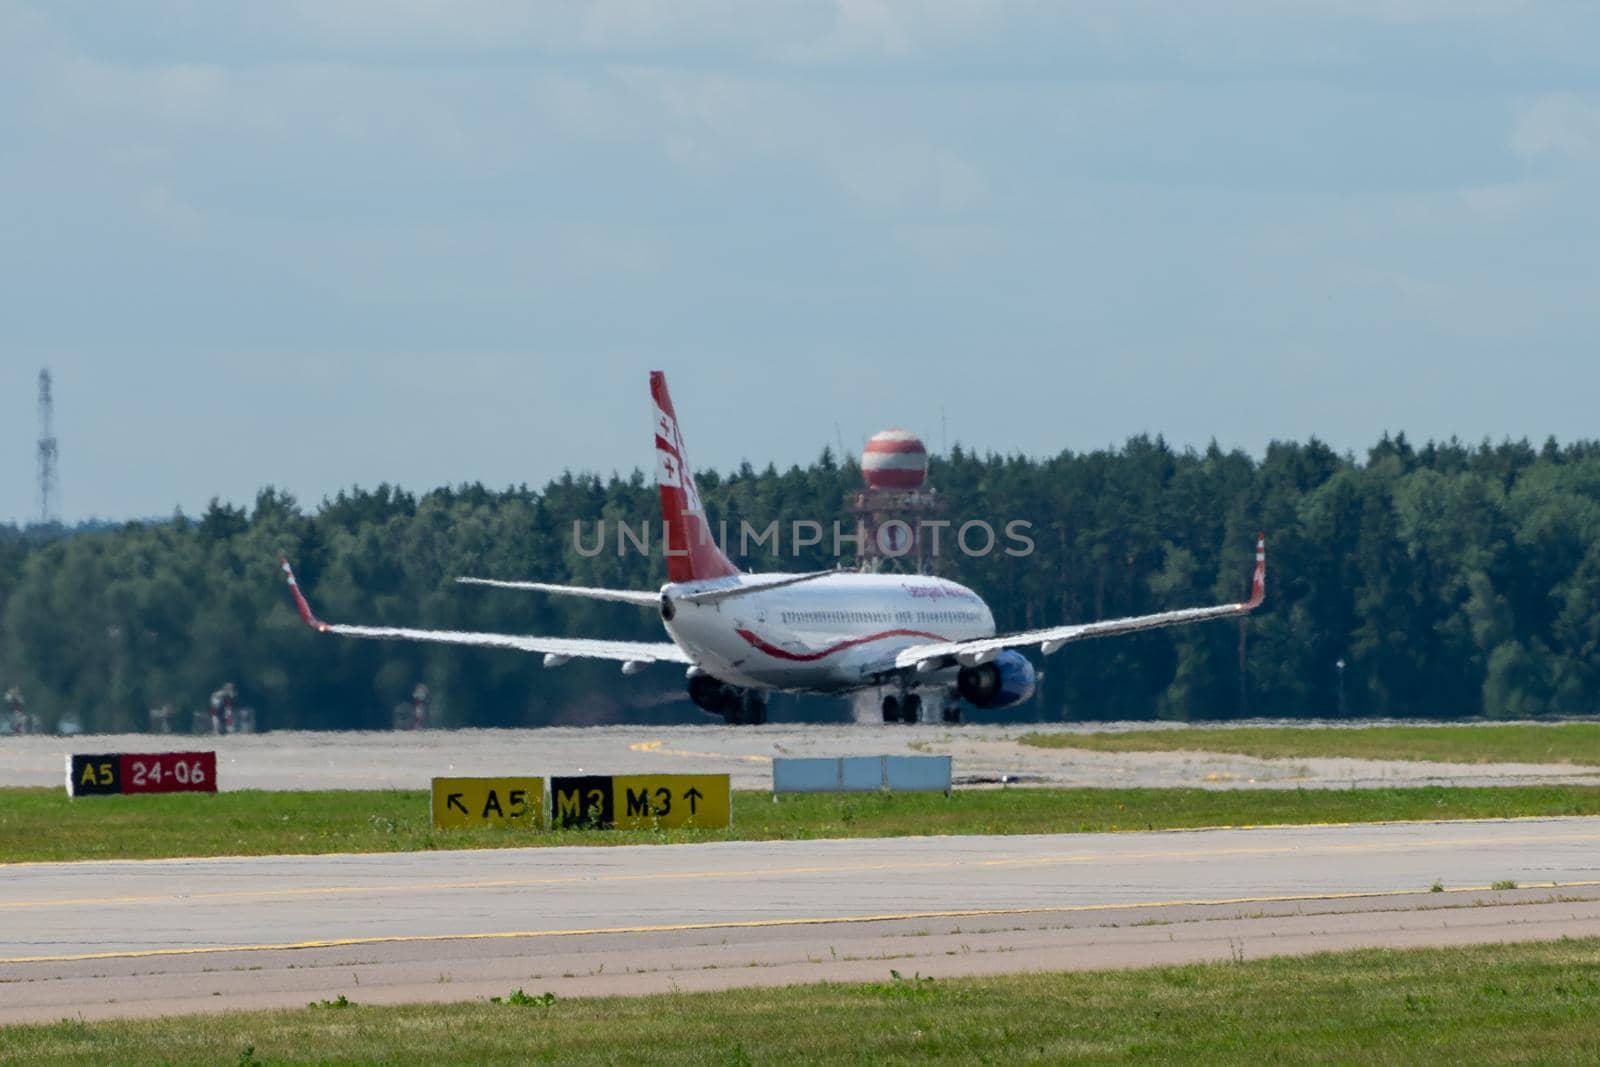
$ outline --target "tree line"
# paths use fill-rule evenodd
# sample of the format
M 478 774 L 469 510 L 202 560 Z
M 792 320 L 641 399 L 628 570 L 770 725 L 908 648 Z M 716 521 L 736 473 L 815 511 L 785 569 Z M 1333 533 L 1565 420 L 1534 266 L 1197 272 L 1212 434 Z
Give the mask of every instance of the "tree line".
M 932 459 L 930 477 L 952 522 L 1028 523 L 1030 555 L 955 553 L 948 540 L 937 569 L 987 599 L 1002 631 L 1243 599 L 1258 528 L 1269 535 L 1268 602 L 1250 618 L 1069 645 L 1045 660 L 1037 698 L 1014 710 L 968 713 L 971 720 L 1220 719 L 1240 717 L 1510 717 L 1593 713 L 1600 661 L 1600 443 L 1431 443 L 1416 449 L 1403 436 L 1385 436 L 1362 460 L 1316 441 L 1271 444 L 1259 459 L 1241 451 L 1172 449 L 1162 438 L 1134 437 L 1120 448 L 1037 459 L 954 450 Z M 270 487 L 248 509 L 215 500 L 203 515 L 70 530 L 0 528 L 0 688 L 17 685 L 48 726 L 70 717 L 91 732 L 147 728 L 149 709 L 170 704 L 183 723 L 223 681 L 234 681 L 261 728 L 388 728 L 392 710 L 421 681 L 434 693 L 434 721 L 450 726 L 699 721 L 677 670 L 661 666 L 627 678 L 609 664 L 574 663 L 552 671 L 516 652 L 321 637 L 300 624 L 283 585 L 277 559 L 286 554 L 321 616 L 335 622 L 663 640 L 654 613 L 630 606 L 456 585 L 458 574 L 650 589 L 666 578 L 658 537 L 646 552 L 593 551 L 596 524 L 659 522 L 656 488 L 637 470 L 627 477 L 566 474 L 540 489 L 467 485 L 417 494 L 392 486 L 344 491 L 310 510 Z M 713 526 L 811 521 L 855 528 L 845 502 L 861 485 L 860 467 L 825 450 L 809 467 L 700 473 L 699 483 Z M 796 550 L 791 540 L 728 547 L 752 571 L 833 567 L 832 536 Z M 788 697 L 773 704 L 774 718 L 840 719 L 846 702 Z

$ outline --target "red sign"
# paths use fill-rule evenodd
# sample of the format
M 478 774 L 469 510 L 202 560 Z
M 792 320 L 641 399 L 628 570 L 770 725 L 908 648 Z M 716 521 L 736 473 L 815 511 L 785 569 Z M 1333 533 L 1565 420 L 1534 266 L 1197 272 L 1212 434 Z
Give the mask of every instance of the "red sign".
M 125 754 L 120 755 L 120 790 L 126 794 L 184 792 L 216 792 L 216 754 L 209 752 L 172 752 Z

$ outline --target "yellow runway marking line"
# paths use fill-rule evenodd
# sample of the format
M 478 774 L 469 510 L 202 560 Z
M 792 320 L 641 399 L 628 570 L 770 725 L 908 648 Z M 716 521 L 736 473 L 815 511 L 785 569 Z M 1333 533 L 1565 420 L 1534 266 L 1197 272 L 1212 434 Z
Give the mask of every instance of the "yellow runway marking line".
M 964 909 L 861 915 L 826 916 L 544 930 L 401 935 L 304 940 L 296 942 L 198 946 L 0 958 L 0 966 L 40 963 L 192 956 L 242 952 L 295 951 L 324 948 L 357 947 L 387 944 L 419 944 L 449 941 L 486 941 L 687 932 L 733 929 L 754 929 L 1028 915 L 1049 915 L 1179 907 L 1220 906 L 1437 895 L 1429 891 L 1409 888 L 1336 893 L 1183 899 L 1161 901 L 980 909 Z M 1526 884 L 1518 887 L 1523 890 L 1597 887 L 1600 881 Z M 1444 894 L 1495 892 L 1492 886 L 1445 888 Z
M 224 890 L 186 894 L 151 894 L 104 898 L 75 898 L 56 900 L 0 902 L 0 910 L 223 899 L 294 897 L 309 895 L 333 895 L 356 894 L 378 896 L 387 893 L 407 893 L 437 891 L 462 891 L 568 885 L 730 878 L 747 878 L 817 874 L 838 874 L 877 871 L 904 871 L 948 868 L 955 865 L 947 861 L 928 861 L 919 863 L 874 864 L 751 869 L 747 870 L 656 872 L 637 874 L 578 874 L 526 879 L 504 879 L 464 882 L 410 883 L 391 885 L 355 885 L 303 886 L 258 890 Z
M 0 901 L 0 911 L 222 900 L 290 898 L 314 895 L 360 895 L 376 898 L 382 895 L 624 883 L 746 879 L 883 872 L 954 870 L 962 867 L 1003 868 L 1032 868 L 1081 864 L 1119 865 L 1144 861 L 1214 859 L 1301 854 L 1414 851 L 1459 846 L 1462 842 L 1440 839 L 1351 843 L 1290 844 L 1271 846 L 1111 852 L 1101 851 L 970 859 L 962 857 L 880 863 L 862 862 L 727 870 L 713 869 L 617 874 L 567 874 L 547 877 L 448 882 L 311 886 L 305 885 L 266 889 L 226 890 L 38 900 Z M 1553 835 L 1542 840 L 1540 845 L 1600 843 L 1600 832 Z M 1471 842 L 1476 847 L 1520 843 L 1521 838 L 1500 835 Z
M 633 743 L 629 745 L 630 751 L 643 753 L 647 752 L 686 758 L 735 760 L 769 765 L 772 761 L 771 757 L 755 754 L 734 754 L 701 752 L 664 748 L 665 742 L 660 740 Z
M 1397 852 L 1455 847 L 1469 843 L 1447 839 L 1403 840 L 1343 843 L 1335 842 L 1240 848 L 1122 853 L 1097 853 L 1092 855 L 1019 857 L 972 861 L 975 866 L 1003 866 L 1026 867 L 1092 861 L 1104 863 L 1166 859 L 1176 860 L 1295 854 L 1313 855 L 1332 852 L 1374 853 Z M 1600 843 L 1600 834 L 1579 833 L 1554 836 L 1543 839 L 1540 845 Z M 1475 847 L 1520 843 L 1522 839 L 1514 837 L 1495 837 L 1469 842 Z

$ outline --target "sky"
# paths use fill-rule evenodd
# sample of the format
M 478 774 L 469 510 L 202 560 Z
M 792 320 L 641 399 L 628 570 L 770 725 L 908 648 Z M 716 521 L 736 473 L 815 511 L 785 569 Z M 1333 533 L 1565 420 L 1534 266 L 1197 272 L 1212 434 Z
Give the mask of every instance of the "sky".
M 1316 437 L 1360 456 L 1385 430 L 1425 438 L 1600 438 L 1600 6 L 1586 0 L 1217 0 L 1213 3 L 852 0 L 595 0 L 569 3 L 294 0 L 0 3 L 0 523 L 35 517 L 36 374 L 54 371 L 62 517 L 120 519 L 202 511 L 213 496 L 247 505 L 269 483 L 311 505 L 349 485 L 541 484 L 567 469 L 622 473 L 651 464 L 647 370 L 667 370 L 692 462 L 789 466 L 892 425 L 983 451 L 1043 455 L 1113 446 L 1140 432 L 1261 453 L 1271 440 Z

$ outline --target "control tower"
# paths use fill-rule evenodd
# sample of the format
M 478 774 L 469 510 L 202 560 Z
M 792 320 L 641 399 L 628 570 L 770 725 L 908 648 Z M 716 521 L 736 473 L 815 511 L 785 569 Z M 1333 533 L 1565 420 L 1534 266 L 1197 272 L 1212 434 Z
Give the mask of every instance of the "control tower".
M 857 554 L 863 571 L 889 569 L 927 573 L 936 565 L 937 559 L 929 550 L 929 539 L 921 534 L 921 523 L 937 517 L 944 508 L 936 490 L 927 485 L 928 457 L 924 443 L 913 434 L 897 428 L 876 433 L 866 444 L 861 461 L 866 488 L 850 499 L 850 509 L 856 517 L 861 538 Z

